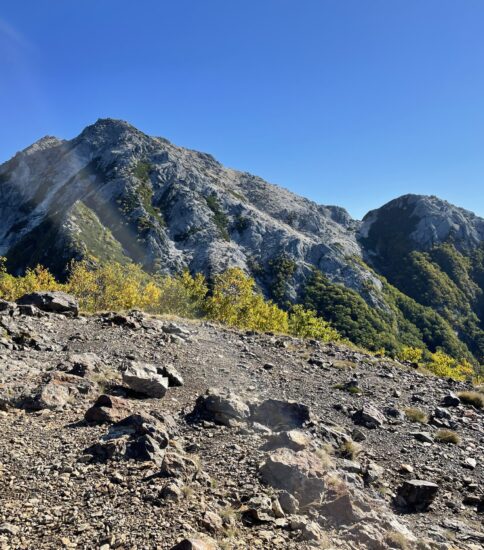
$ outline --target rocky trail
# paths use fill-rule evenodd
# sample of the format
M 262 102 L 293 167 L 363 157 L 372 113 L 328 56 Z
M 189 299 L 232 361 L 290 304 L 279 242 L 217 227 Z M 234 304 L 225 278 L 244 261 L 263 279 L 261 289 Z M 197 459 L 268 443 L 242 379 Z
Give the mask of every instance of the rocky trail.
M 431 377 L 411 367 L 344 347 L 276 335 L 241 332 L 202 322 L 157 318 L 138 312 L 77 317 L 74 304 L 59 295 L 52 300 L 27 299 L 18 305 L 0 301 L 0 549 L 94 548 L 107 549 L 317 548 L 370 549 L 402 548 L 477 549 L 484 545 L 482 525 L 484 430 L 481 410 L 459 399 L 458 392 L 473 390 L 468 384 Z

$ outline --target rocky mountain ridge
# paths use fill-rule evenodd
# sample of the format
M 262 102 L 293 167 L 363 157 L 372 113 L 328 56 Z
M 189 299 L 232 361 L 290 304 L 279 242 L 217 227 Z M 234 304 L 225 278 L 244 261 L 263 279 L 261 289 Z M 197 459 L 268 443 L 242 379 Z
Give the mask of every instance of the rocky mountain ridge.
M 421 318 L 429 314 L 389 294 L 381 275 L 406 294 L 410 292 L 406 283 L 391 275 L 412 251 L 425 252 L 440 244 L 452 243 L 458 251 L 467 254 L 483 246 L 484 220 L 435 197 L 407 195 L 369 213 L 362 222 L 353 219 L 342 207 L 320 205 L 247 173 L 225 168 L 210 155 L 175 146 L 165 139 L 147 136 L 126 122 L 102 118 L 71 141 L 45 137 L 0 166 L 0 256 L 7 256 L 9 269 L 16 273 L 40 263 L 62 278 L 72 259 L 93 258 L 99 261 L 135 262 L 154 273 L 175 273 L 185 268 L 211 276 L 229 267 L 238 266 L 254 277 L 264 294 L 282 304 L 307 300 L 306 287 L 316 269 L 331 282 L 354 291 L 383 319 L 384 325 L 372 319 L 380 334 L 393 330 L 393 338 L 434 350 L 441 340 L 425 336 L 434 333 L 457 333 L 463 344 L 449 346 L 449 352 L 482 360 L 483 352 L 481 298 L 484 281 L 479 264 L 468 276 L 473 286 L 468 308 L 472 330 L 459 325 L 448 307 L 431 300 L 420 301 L 420 293 L 411 295 L 412 300 L 437 312 L 439 328 L 428 329 L 429 321 Z M 355 340 L 360 344 L 378 349 L 378 342 L 374 339 Z M 337 328 L 346 336 L 352 338 L 352 332 L 336 319 Z M 360 323 L 361 303 L 350 315 Z M 325 317 L 332 313 L 316 304 L 317 312 Z M 356 297 L 349 295 L 345 299 L 354 302 Z
M 87 128 L 75 139 L 67 141 L 48 136 L 33 144 L 0 167 L 1 200 L 0 255 L 13 256 L 11 265 L 20 270 L 39 258 L 58 272 L 61 266 L 48 253 L 58 251 L 63 260 L 94 251 L 87 234 L 89 226 L 108 242 L 99 244 L 106 256 L 123 256 L 140 262 L 149 269 L 175 270 L 184 267 L 208 274 L 219 271 L 230 265 L 239 265 L 250 272 L 255 261 L 264 269 L 270 260 L 284 254 L 294 258 L 302 275 L 311 265 L 320 269 L 332 279 L 357 289 L 372 276 L 357 265 L 349 265 L 347 259 L 377 252 L 365 247 L 365 240 L 378 229 L 382 217 L 402 213 L 415 227 L 409 238 L 421 250 L 446 241 L 452 235 L 460 246 L 467 248 L 478 245 L 484 238 L 484 220 L 435 197 L 406 195 L 366 215 L 363 222 L 353 220 L 343 208 L 319 205 L 249 174 L 225 168 L 210 155 L 176 147 L 163 138 L 150 138 L 124 121 L 102 119 Z M 20 252 L 45 227 L 51 230 L 53 239 L 30 260 Z

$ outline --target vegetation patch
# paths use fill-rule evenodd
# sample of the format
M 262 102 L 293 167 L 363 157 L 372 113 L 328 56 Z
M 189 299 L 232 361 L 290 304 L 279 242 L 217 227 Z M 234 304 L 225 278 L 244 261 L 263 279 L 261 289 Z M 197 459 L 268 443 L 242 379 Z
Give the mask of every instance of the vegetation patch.
M 358 386 L 349 384 L 337 384 L 332 387 L 335 389 L 339 389 L 337 390 L 345 391 L 351 394 L 359 395 L 363 393 L 361 389 Z
M 235 217 L 233 224 L 233 228 L 240 234 L 241 234 L 247 229 L 250 227 L 250 219 L 240 214 Z
M 444 429 L 437 431 L 434 438 L 438 442 L 458 445 L 461 443 L 461 439 L 458 433 L 452 430 Z
M 149 275 L 138 265 L 113 262 L 97 265 L 85 261 L 72 263 L 67 281 L 61 285 L 48 270 L 40 266 L 28 270 L 24 276 L 16 277 L 8 273 L 3 259 L 0 263 L 0 298 L 12 301 L 27 293 L 40 290 L 62 290 L 78 297 L 82 311 L 88 312 L 138 309 L 154 313 L 167 313 L 189 318 L 202 317 L 240 328 L 261 331 L 268 331 L 302 337 L 310 335 L 323 341 L 337 340 L 340 335 L 323 320 L 316 318 L 314 312 L 307 312 L 301 307 L 291 314 L 278 308 L 273 302 L 267 300 L 256 290 L 255 281 L 237 268 L 232 268 L 215 277 L 210 294 L 206 278 L 200 274 L 193 276 L 186 271 L 176 276 Z
M 466 404 L 471 405 L 479 409 L 484 408 L 484 393 L 477 391 L 462 391 L 457 394 L 461 401 Z
M 215 194 L 212 194 L 205 198 L 207 205 L 213 214 L 213 222 L 217 227 L 222 238 L 228 241 L 230 238 L 228 230 L 228 218 L 223 211 L 219 201 Z
M 404 411 L 406 418 L 410 420 L 412 422 L 424 424 L 427 424 L 429 420 L 428 416 L 425 412 L 420 409 L 416 408 L 405 408 Z
M 422 306 L 392 286 L 382 279 L 383 289 L 381 297 L 388 307 L 387 311 L 370 307 L 357 292 L 342 285 L 332 282 L 318 270 L 314 270 L 304 286 L 301 301 L 306 308 L 316 311 L 317 315 L 328 320 L 341 335 L 357 345 L 370 350 L 383 352 L 402 361 L 421 364 L 436 375 L 461 380 L 472 378 L 479 372 L 477 363 L 467 347 L 460 340 L 449 323 L 431 308 Z
M 290 307 L 290 303 L 288 299 L 288 291 L 290 283 L 293 281 L 297 266 L 294 260 L 286 254 L 281 254 L 269 262 L 268 273 L 269 284 L 272 298 L 281 306 Z
M 354 460 L 362 451 L 362 446 L 352 440 L 349 440 L 341 444 L 339 448 L 339 452 L 342 457 L 350 460 Z

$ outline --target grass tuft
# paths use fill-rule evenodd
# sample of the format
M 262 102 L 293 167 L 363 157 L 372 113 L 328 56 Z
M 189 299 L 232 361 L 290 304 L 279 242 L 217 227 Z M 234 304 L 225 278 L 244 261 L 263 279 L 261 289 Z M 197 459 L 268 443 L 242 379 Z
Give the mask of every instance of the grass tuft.
M 362 446 L 352 440 L 350 440 L 341 444 L 339 451 L 342 457 L 348 459 L 353 460 L 360 454 L 362 450 Z
M 462 391 L 457 394 L 461 401 L 467 405 L 471 405 L 479 409 L 484 408 L 484 393 L 477 391 Z
M 427 424 L 429 420 L 428 416 L 425 412 L 420 409 L 416 408 L 405 408 L 404 411 L 406 416 L 410 421 L 423 424 Z
M 445 429 L 441 429 L 436 432 L 434 439 L 439 442 L 444 443 L 448 443 L 452 444 L 459 445 L 461 441 L 459 434 L 452 430 Z

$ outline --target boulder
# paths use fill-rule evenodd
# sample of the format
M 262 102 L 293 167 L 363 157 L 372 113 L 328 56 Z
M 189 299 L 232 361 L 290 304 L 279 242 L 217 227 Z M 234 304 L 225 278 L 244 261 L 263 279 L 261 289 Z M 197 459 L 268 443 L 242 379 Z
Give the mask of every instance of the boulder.
M 364 474 L 365 483 L 370 484 L 375 483 L 381 480 L 386 470 L 381 466 L 373 462 L 369 462 L 365 471 Z
M 243 517 L 246 523 L 254 524 L 270 522 L 274 522 L 274 517 L 273 506 L 270 498 L 266 495 L 255 495 L 246 502 L 245 505 L 246 509 L 243 513 Z
M 99 366 L 101 362 L 100 358 L 94 353 L 87 352 L 85 353 L 78 353 L 72 354 L 68 357 L 68 361 L 70 369 L 68 372 L 70 374 L 81 377 L 85 377 L 99 370 Z
M 299 509 L 299 501 L 290 493 L 286 491 L 281 491 L 277 498 L 279 505 L 283 512 L 287 514 L 297 514 Z
M 290 524 L 291 529 L 296 531 L 300 531 L 299 539 L 302 541 L 318 541 L 324 538 L 324 533 L 322 529 L 316 522 L 309 519 L 301 516 L 302 517 L 293 518 Z
M 339 447 L 345 443 L 349 442 L 352 439 L 344 432 L 343 428 L 330 426 L 322 424 L 320 427 L 320 435 L 323 440 L 328 443 L 335 447 Z
M 172 480 L 164 486 L 160 493 L 160 497 L 164 500 L 177 502 L 181 500 L 183 496 L 182 489 L 184 485 L 182 480 L 175 479 Z
M 79 312 L 79 305 L 77 299 L 66 293 L 58 291 L 52 292 L 34 292 L 23 296 L 17 300 L 17 305 L 29 305 L 34 306 L 43 311 L 55 313 L 66 313 L 77 316 Z
M 217 389 L 208 389 L 206 394 L 201 396 L 197 399 L 193 415 L 196 417 L 223 425 L 230 426 L 248 420 L 250 413 L 249 405 L 237 395 L 231 392 L 227 392 Z
M 433 417 L 439 419 L 450 420 L 452 419 L 452 415 L 447 409 L 440 407 L 436 407 L 433 413 Z
M 349 492 L 345 492 L 337 496 L 332 500 L 323 503 L 320 509 L 323 515 L 334 524 L 339 526 L 344 525 L 350 525 L 361 519 L 361 515 L 354 505 Z
M 292 430 L 296 428 L 301 428 L 306 422 L 310 420 L 310 410 L 306 405 L 293 401 L 289 401 L 274 399 L 267 399 L 255 407 L 252 415 L 251 420 L 269 427 L 274 430 L 282 431 L 287 430 Z
M 132 361 L 123 372 L 122 376 L 124 384 L 137 393 L 154 398 L 163 398 L 169 386 L 169 379 L 158 374 L 156 366 L 146 363 L 136 361 Z
M 397 504 L 409 510 L 419 512 L 427 510 L 434 500 L 437 495 L 439 489 L 438 485 L 429 481 L 412 479 L 404 482 L 399 488 L 397 492 Z
M 33 402 L 28 408 L 37 409 L 50 409 L 52 410 L 62 408 L 68 403 L 70 396 L 69 386 L 57 383 L 55 381 L 51 381 L 41 388 L 40 392 L 36 397 Z
M 326 468 L 322 461 L 316 454 L 306 450 L 297 453 L 288 449 L 279 449 L 268 456 L 259 471 L 262 481 L 273 488 L 286 491 L 298 499 L 300 505 L 304 506 L 314 502 L 319 502 L 325 488 L 324 476 L 326 473 Z
M 90 423 L 114 423 L 123 419 L 129 412 L 129 407 L 127 401 L 118 397 L 115 397 L 103 394 L 98 397 L 93 406 L 88 409 L 85 414 L 85 420 Z
M 353 414 L 352 418 L 355 423 L 363 426 L 370 429 L 380 428 L 385 422 L 385 418 L 383 414 L 377 409 L 371 405 L 365 404 L 364 406 Z
M 178 452 L 171 450 L 165 454 L 162 462 L 160 472 L 163 476 L 186 479 L 190 479 L 197 473 L 201 466 L 192 458 L 188 455 L 182 452 Z
M 441 405 L 445 407 L 457 407 L 461 402 L 460 398 L 454 393 L 453 392 L 449 392 L 441 401 Z
M 112 458 L 123 459 L 129 459 L 145 461 L 152 461 L 157 464 L 161 464 L 165 454 L 165 450 L 168 445 L 169 437 L 162 424 L 152 416 L 144 414 L 132 414 L 111 426 L 107 434 L 96 444 L 88 448 L 85 452 L 92 455 L 96 459 L 104 461 Z

